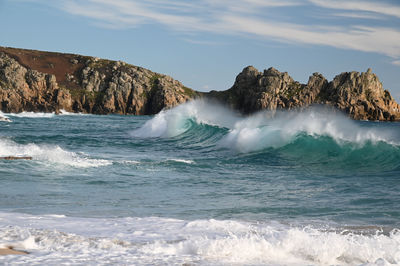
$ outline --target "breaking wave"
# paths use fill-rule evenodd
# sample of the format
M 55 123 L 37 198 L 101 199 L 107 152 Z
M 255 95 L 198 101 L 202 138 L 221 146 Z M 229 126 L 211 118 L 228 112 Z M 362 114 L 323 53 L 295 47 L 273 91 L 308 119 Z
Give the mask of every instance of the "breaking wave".
M 383 123 L 368 123 L 368 126 L 364 126 L 363 122 L 351 120 L 339 112 L 319 107 L 313 107 L 301 111 L 271 112 L 265 111 L 244 117 L 221 106 L 202 100 L 196 100 L 160 113 L 149 120 L 141 127 L 130 134 L 136 138 L 158 138 L 174 140 L 190 145 L 221 147 L 242 155 L 255 156 L 264 156 L 271 150 L 289 160 L 311 164 L 318 164 L 328 168 L 349 167 L 353 168 L 368 167 L 373 170 L 374 166 L 378 170 L 388 170 L 400 167 L 400 133 L 394 128 L 379 126 Z
M 112 164 L 110 161 L 101 159 L 93 159 L 84 154 L 80 154 L 62 149 L 61 147 L 54 145 L 40 145 L 32 143 L 24 144 L 19 144 L 11 140 L 7 139 L 0 139 L 0 157 L 15 156 L 32 157 L 32 160 L 42 162 L 61 165 L 64 165 L 81 168 L 95 167 L 104 166 Z

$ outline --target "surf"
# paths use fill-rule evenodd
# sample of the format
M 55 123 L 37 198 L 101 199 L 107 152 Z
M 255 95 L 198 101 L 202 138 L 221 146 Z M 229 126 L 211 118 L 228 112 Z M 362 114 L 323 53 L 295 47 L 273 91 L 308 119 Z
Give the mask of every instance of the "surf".
M 88 260 L 100 263 L 123 263 L 127 261 L 135 261 L 141 264 L 171 264 L 194 263 L 202 265 L 224 265 L 239 264 L 256 265 L 263 264 L 286 265 L 382 265 L 399 263 L 400 233 L 398 229 L 366 228 L 352 228 L 287 225 L 275 221 L 254 222 L 235 220 L 224 220 L 206 219 L 190 220 L 150 217 L 98 218 L 83 218 L 60 215 L 32 215 L 0 212 L 0 247 L 9 246 L 30 252 L 31 256 L 13 257 L 6 258 L 7 263 L 30 263 L 51 264 L 61 261 L 65 263 L 80 264 Z

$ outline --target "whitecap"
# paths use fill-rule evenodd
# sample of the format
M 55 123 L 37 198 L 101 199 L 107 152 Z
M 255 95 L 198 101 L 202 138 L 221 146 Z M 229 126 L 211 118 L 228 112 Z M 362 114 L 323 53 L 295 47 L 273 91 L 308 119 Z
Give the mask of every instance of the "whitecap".
M 272 147 L 277 148 L 284 146 L 294 141 L 299 135 L 303 134 L 314 137 L 326 136 L 331 138 L 340 145 L 350 143 L 361 146 L 368 142 L 374 143 L 383 142 L 393 145 L 400 146 L 399 135 L 388 129 L 382 130 L 374 127 L 364 128 L 357 122 L 347 117 L 342 113 L 329 108 L 317 107 L 310 107 L 303 110 L 287 111 L 263 111 L 244 117 L 216 103 L 212 103 L 205 100 L 195 100 L 161 112 L 148 121 L 141 127 L 131 132 L 132 136 L 141 138 L 156 137 L 168 138 L 177 136 L 189 130 L 192 122 L 206 124 L 229 129 L 228 134 L 218 142 L 222 146 L 234 149 L 241 152 L 250 152 Z
M 112 164 L 110 161 L 102 159 L 97 159 L 89 158 L 86 154 L 67 151 L 56 145 L 46 145 L 44 144 L 40 145 L 32 143 L 24 144 L 19 144 L 11 140 L 7 139 L 0 139 L 0 157 L 13 156 L 19 157 L 20 156 L 26 157 L 27 156 L 32 157 L 33 160 L 42 162 L 60 165 L 65 165 L 82 168 L 95 167 L 106 166 Z
M 348 143 L 356 144 L 361 147 L 368 142 L 374 143 L 383 142 L 393 145 L 399 145 L 400 143 L 395 137 L 395 133 L 389 130 L 383 131 L 376 128 L 363 128 L 357 123 L 339 112 L 335 112 L 331 109 L 327 109 L 316 107 L 312 107 L 300 112 L 290 111 L 275 112 L 272 116 L 271 112 L 266 111 L 258 113 L 238 121 L 228 134 L 222 141 L 223 145 L 234 148 L 242 152 L 246 152 L 264 149 L 269 147 L 276 148 L 281 147 L 295 140 L 299 135 L 304 134 L 315 137 L 326 136 L 331 138 L 340 145 Z
M 179 159 L 171 158 L 173 159 L 169 159 L 166 161 L 171 161 L 181 163 L 188 164 L 192 164 L 196 163 L 192 160 L 184 159 Z
M 8 113 L 9 116 L 11 116 L 23 118 L 52 118 L 56 115 L 55 114 L 54 112 L 50 113 L 36 112 L 22 112 L 20 113 Z
M 77 113 L 69 112 L 63 109 L 61 109 L 59 115 L 64 116 L 80 116 L 85 115 L 89 115 L 91 114 L 87 114 L 79 112 Z

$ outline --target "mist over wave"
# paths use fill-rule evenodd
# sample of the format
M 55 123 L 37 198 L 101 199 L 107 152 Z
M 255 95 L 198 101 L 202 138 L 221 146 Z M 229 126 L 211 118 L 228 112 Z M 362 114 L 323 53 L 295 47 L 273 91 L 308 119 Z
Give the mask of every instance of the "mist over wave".
M 221 145 L 232 148 L 240 152 L 250 152 L 270 148 L 278 148 L 293 143 L 299 138 L 306 136 L 310 136 L 314 138 L 329 137 L 340 145 L 352 144 L 354 148 L 359 148 L 368 143 L 376 144 L 382 142 L 396 146 L 400 144 L 399 134 L 394 131 L 387 130 L 383 132 L 374 128 L 363 128 L 358 124 L 340 113 L 320 107 L 313 107 L 300 111 L 279 111 L 275 112 L 267 111 L 260 112 L 246 117 L 241 116 L 222 106 L 202 100 L 195 100 L 172 109 L 163 111 L 147 122 L 140 128 L 130 133 L 133 137 L 151 138 L 158 137 L 169 138 L 178 136 L 192 129 L 196 124 L 214 126 L 228 129 L 228 132 L 220 142 Z

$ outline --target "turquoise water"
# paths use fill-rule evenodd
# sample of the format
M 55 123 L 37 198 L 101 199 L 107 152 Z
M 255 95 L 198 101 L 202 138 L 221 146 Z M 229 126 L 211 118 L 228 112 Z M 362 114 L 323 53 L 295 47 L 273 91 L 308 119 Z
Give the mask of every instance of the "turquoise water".
M 268 111 L 244 118 L 224 108 L 200 100 L 152 116 L 142 116 L 50 114 L 6 114 L 13 122 L 0 124 L 0 156 L 33 156 L 31 161 L 0 161 L 0 235 L 4 243 L 15 243 L 37 255 L 32 257 L 7 259 L 8 263 L 51 263 L 62 262 L 83 263 L 76 257 L 77 250 L 70 251 L 71 244 L 61 244 L 60 236 L 46 235 L 47 230 L 79 235 L 83 237 L 116 238 L 133 243 L 159 244 L 164 253 L 141 254 L 137 248 L 124 250 L 125 260 L 140 260 L 145 264 L 177 264 L 187 262 L 198 264 L 327 264 L 400 263 L 400 192 L 400 124 L 359 121 L 352 121 L 340 114 L 318 108 L 298 113 L 292 112 L 278 113 L 273 119 Z M 200 231 L 191 232 L 179 237 L 182 228 L 192 223 L 201 224 L 201 239 L 226 240 L 222 246 L 231 248 L 228 255 L 220 257 L 199 251 L 199 241 L 190 243 L 198 249 L 181 255 L 176 246 L 181 238 L 192 241 Z M 280 232 L 292 242 L 305 241 L 304 236 L 290 235 L 294 229 L 313 239 L 315 247 L 310 254 L 298 251 L 277 258 L 265 255 L 268 251 L 252 254 L 266 241 L 275 248 L 274 253 L 287 251 L 287 247 L 279 246 L 285 238 L 272 232 Z M 364 235 L 361 242 L 352 238 L 351 243 L 372 243 L 364 257 L 355 251 L 347 256 L 341 253 L 326 257 L 317 239 L 334 245 L 343 245 L 341 241 L 348 243 L 349 232 L 355 236 Z M 232 255 L 232 233 L 245 248 L 234 247 L 253 255 L 237 258 Z M 247 233 L 257 231 L 257 247 L 237 229 L 238 224 L 247 228 Z M 220 236 L 215 232 L 207 231 L 220 224 L 229 234 Z M 144 232 L 144 228 L 154 228 L 147 236 L 135 238 L 135 232 Z M 89 249 L 93 263 L 120 262 L 106 259 L 96 260 Z M 78 224 L 91 224 L 83 229 L 76 229 Z M 390 248 L 382 247 L 382 243 L 390 243 Z M 359 246 L 351 246 L 350 250 L 359 250 Z M 170 227 L 181 222 L 183 227 Z M 64 257 L 57 252 L 74 255 Z M 84 238 L 79 245 L 90 240 Z M 226 254 L 219 250 L 215 254 Z M 175 249 L 169 253 L 172 244 Z

